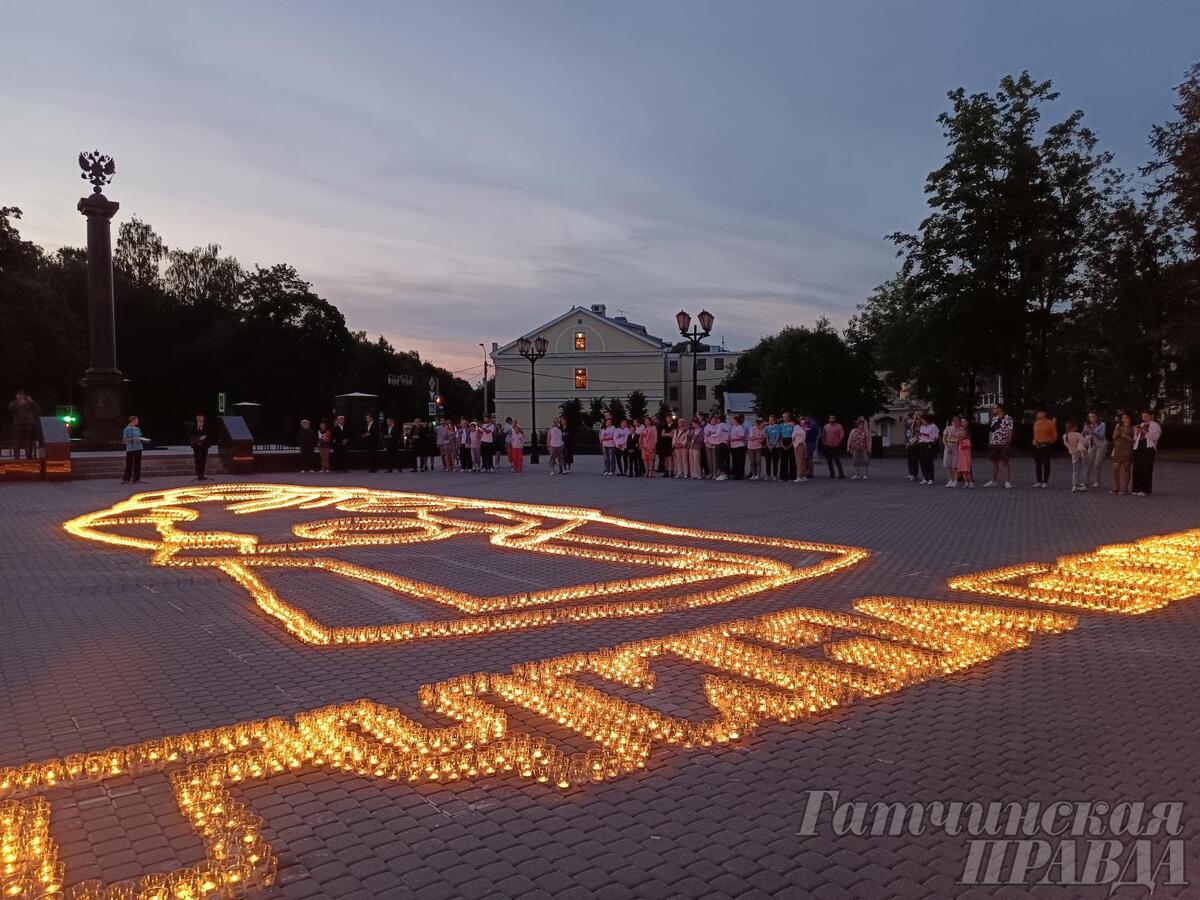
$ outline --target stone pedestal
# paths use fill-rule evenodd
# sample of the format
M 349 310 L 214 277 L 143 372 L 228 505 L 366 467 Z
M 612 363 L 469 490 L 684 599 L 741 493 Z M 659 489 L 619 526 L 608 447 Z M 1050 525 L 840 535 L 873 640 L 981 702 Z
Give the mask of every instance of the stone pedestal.
M 89 367 L 84 374 L 84 422 L 83 445 L 85 449 L 118 449 L 122 446 L 121 434 L 125 424 L 125 380 L 116 365 L 115 326 L 111 232 L 111 220 L 119 208 L 119 204 L 108 200 L 98 191 L 80 200 L 77 208 L 87 219 Z

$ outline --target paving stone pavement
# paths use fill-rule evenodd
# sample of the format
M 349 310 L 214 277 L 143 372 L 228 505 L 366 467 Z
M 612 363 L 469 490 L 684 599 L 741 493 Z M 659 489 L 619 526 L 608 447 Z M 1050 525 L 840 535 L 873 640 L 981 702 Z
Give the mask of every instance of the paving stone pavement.
M 1182 801 L 1186 878 L 1200 886 L 1200 789 L 1193 774 L 1200 756 L 1200 601 L 1193 599 L 1141 617 L 1082 613 L 1078 628 L 958 674 L 798 723 L 766 725 L 748 740 L 727 748 L 663 753 L 638 773 L 568 792 L 501 777 L 451 785 L 381 783 L 330 771 L 301 771 L 242 788 L 239 796 L 266 821 L 265 834 L 281 861 L 275 894 L 282 897 L 816 897 L 1108 896 L 1108 887 L 961 884 L 970 838 L 932 828 L 918 835 L 837 835 L 826 815 L 815 834 L 800 833 L 810 791 L 837 791 L 844 802 Z M 1029 488 L 1031 461 L 1016 460 L 1020 489 L 957 491 L 908 484 L 899 461 L 876 462 L 869 482 L 816 480 L 806 484 L 682 482 L 599 477 L 598 460 L 583 458 L 569 477 L 550 477 L 536 465 L 522 475 L 417 473 L 222 480 L 339 484 L 590 507 L 647 521 L 866 547 L 873 556 L 848 571 L 723 605 L 634 620 L 612 620 L 485 636 L 355 648 L 315 648 L 298 643 L 252 606 L 243 590 L 212 569 L 152 568 L 143 554 L 81 541 L 61 530 L 63 520 L 113 504 L 130 489 L 110 482 L 4 485 L 0 495 L 0 767 L 368 697 L 421 719 L 418 686 L 472 671 L 504 672 L 517 662 L 577 652 L 800 605 L 847 611 L 854 597 L 883 594 L 967 601 L 944 585 L 949 576 L 1200 526 L 1200 465 L 1161 464 L 1153 499 Z M 68 864 L 68 883 L 93 877 L 111 881 L 200 862 L 203 848 L 175 804 L 164 773 L 51 791 L 53 836 Z M 447 542 L 389 549 L 421 576 L 485 596 L 625 571 Z M 350 624 L 431 616 L 429 609 L 408 608 L 371 587 L 330 580 L 305 586 L 311 610 Z M 671 661 L 658 668 L 658 688 L 638 701 L 697 718 L 707 713 L 697 667 Z M 292 518 L 272 512 L 254 528 L 282 535 Z M 1200 896 L 1200 888 L 1159 883 L 1156 896 Z M 163 477 L 146 486 L 153 490 L 188 483 Z

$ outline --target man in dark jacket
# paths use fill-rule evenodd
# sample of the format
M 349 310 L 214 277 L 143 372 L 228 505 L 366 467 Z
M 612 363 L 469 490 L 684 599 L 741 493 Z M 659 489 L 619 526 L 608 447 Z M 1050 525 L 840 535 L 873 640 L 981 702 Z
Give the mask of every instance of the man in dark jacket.
M 315 451 L 317 437 L 309 419 L 302 419 L 296 437 L 296 443 L 299 450 L 299 472 L 304 473 L 312 473 L 315 468 Z
M 362 436 L 363 445 L 367 455 L 368 472 L 373 473 L 377 472 L 377 453 L 379 446 L 379 431 L 374 414 L 367 414 L 365 418 L 364 429 Z
M 401 428 L 397 425 L 395 417 L 388 416 L 383 436 L 385 449 L 386 472 L 400 471 L 399 453 L 403 437 Z
M 205 475 L 208 452 L 211 441 L 209 430 L 205 415 L 201 412 L 197 412 L 189 432 L 189 442 L 193 450 L 195 472 L 197 481 L 212 480 Z
M 348 458 L 350 438 L 348 433 L 345 416 L 338 415 L 332 430 L 332 448 L 334 460 L 334 470 L 343 473 L 348 472 Z

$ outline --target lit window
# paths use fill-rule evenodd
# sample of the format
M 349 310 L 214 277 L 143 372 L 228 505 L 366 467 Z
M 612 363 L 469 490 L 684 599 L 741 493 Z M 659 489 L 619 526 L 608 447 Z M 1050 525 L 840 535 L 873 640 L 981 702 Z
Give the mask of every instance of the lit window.
M 574 345 L 576 351 L 586 351 L 587 347 L 587 343 L 586 332 L 582 331 L 576 331 L 574 337 Z
M 703 371 L 707 370 L 707 358 L 696 357 L 694 364 L 696 371 Z
M 678 373 L 678 360 L 674 359 L 668 360 L 668 367 L 669 373 Z
M 575 368 L 575 388 L 579 390 L 587 388 L 587 368 Z
M 724 361 L 723 357 L 716 357 L 714 360 L 714 370 L 724 370 Z

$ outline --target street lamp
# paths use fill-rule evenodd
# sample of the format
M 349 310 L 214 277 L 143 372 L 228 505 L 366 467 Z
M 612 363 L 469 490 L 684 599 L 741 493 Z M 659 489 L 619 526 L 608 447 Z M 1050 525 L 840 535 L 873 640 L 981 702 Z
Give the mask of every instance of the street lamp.
M 518 338 L 518 353 L 529 361 L 531 369 L 531 429 L 533 440 L 531 450 L 530 463 L 535 464 L 539 463 L 538 446 L 538 439 L 536 425 L 536 403 L 535 368 L 536 362 L 546 355 L 549 341 L 541 335 L 532 340 L 526 337 Z
M 691 315 L 682 310 L 677 313 L 676 318 L 680 334 L 687 341 L 690 346 L 693 359 L 692 368 L 692 389 L 693 417 L 698 413 L 696 355 L 704 338 L 708 337 L 711 333 L 714 322 L 714 316 L 706 310 L 702 310 L 698 315 L 699 327 L 693 327 L 691 321 Z

